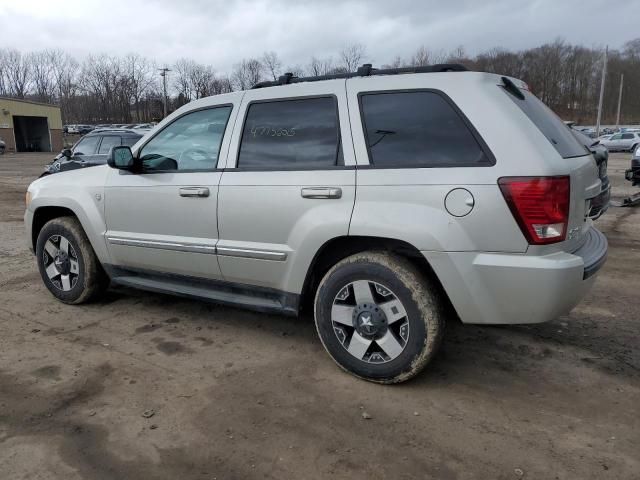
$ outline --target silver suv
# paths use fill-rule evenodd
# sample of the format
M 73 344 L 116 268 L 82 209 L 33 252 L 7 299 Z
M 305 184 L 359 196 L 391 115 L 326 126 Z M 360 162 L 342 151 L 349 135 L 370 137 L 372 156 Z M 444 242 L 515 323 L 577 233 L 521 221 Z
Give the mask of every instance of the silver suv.
M 354 73 L 314 78 L 281 77 L 279 81 L 256 85 L 253 89 L 196 100 L 177 110 L 131 148 L 119 145 L 111 150 L 108 165 L 66 172 L 37 180 L 28 188 L 25 218 L 28 239 L 47 289 L 61 302 L 76 304 L 91 300 L 111 283 L 287 314 L 312 311 L 322 344 L 339 366 L 361 378 L 382 383 L 402 382 L 418 373 L 434 355 L 443 336 L 449 303 L 463 323 L 512 324 L 543 322 L 568 312 L 587 292 L 606 257 L 607 239 L 592 226 L 590 206 L 603 189 L 595 159 L 564 125 L 520 80 L 467 70 L 455 65 L 377 71 L 366 65 Z

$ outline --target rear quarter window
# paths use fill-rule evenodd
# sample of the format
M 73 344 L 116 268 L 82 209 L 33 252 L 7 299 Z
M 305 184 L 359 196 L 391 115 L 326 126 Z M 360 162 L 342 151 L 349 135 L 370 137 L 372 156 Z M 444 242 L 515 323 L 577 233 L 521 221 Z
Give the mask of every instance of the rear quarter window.
M 401 92 L 376 92 L 360 94 L 360 105 L 370 163 L 380 168 L 485 166 L 494 164 L 493 158 L 471 126 L 449 99 L 440 92 L 432 91 L 403 91 Z
M 555 149 L 563 158 L 567 158 L 583 156 L 589 154 L 585 146 L 579 142 L 560 118 L 555 113 L 533 94 L 526 90 L 519 90 L 522 94 L 523 98 L 518 98 L 507 89 L 502 87 L 505 93 L 520 109 L 547 139 Z

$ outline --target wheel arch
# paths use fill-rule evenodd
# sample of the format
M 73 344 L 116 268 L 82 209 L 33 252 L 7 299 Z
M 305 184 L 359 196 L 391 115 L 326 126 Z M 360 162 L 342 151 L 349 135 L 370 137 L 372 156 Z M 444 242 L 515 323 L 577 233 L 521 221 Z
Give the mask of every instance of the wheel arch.
M 324 243 L 316 253 L 310 264 L 304 281 L 300 299 L 300 311 L 313 311 L 313 301 L 316 290 L 322 278 L 331 267 L 344 258 L 360 252 L 373 250 L 384 251 L 398 255 L 407 259 L 418 268 L 421 273 L 433 280 L 441 292 L 446 303 L 450 304 L 448 296 L 436 274 L 427 260 L 416 247 L 405 241 L 386 237 L 362 236 L 339 236 L 331 239 Z
M 56 218 L 68 216 L 72 216 L 80 221 L 75 212 L 69 208 L 60 206 L 43 206 L 38 208 L 34 211 L 31 229 L 31 245 L 34 251 L 35 251 L 38 235 L 46 223 Z
M 29 239 L 34 252 L 35 252 L 38 236 L 41 230 L 47 222 L 53 219 L 68 216 L 74 217 L 79 222 L 81 227 L 87 236 L 89 242 L 100 262 L 103 263 L 108 262 L 108 254 L 104 240 L 96 229 L 102 226 L 101 219 L 97 220 L 98 224 L 94 226 L 95 220 L 93 223 L 87 212 L 81 211 L 81 207 L 73 204 L 69 205 L 50 205 L 46 204 L 34 208 L 33 218 L 31 222 L 31 238 Z

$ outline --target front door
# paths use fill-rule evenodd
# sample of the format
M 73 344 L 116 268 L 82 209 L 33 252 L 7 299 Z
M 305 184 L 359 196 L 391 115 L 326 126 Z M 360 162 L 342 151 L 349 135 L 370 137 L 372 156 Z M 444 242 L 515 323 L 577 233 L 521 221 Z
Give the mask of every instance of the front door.
M 218 257 L 224 279 L 234 283 L 257 285 L 295 294 L 300 293 L 307 269 L 318 249 L 331 238 L 347 235 L 355 198 L 355 163 L 349 127 L 344 79 L 330 82 L 296 86 L 296 95 L 288 88 L 280 95 L 278 87 L 248 91 L 243 98 L 237 124 L 241 126 L 234 133 L 228 162 L 220 183 L 218 215 L 220 232 Z
M 223 105 L 193 111 L 180 116 L 161 130 L 134 154 L 142 166 L 142 173 L 138 174 L 116 170 L 110 172 L 105 191 L 106 221 L 107 225 L 106 240 L 114 266 L 144 272 L 170 274 L 216 279 L 221 276 L 215 252 L 218 233 L 216 216 L 218 185 L 221 173 L 217 168 L 218 159 L 227 155 L 229 132 L 225 135 L 233 110 L 233 105 Z

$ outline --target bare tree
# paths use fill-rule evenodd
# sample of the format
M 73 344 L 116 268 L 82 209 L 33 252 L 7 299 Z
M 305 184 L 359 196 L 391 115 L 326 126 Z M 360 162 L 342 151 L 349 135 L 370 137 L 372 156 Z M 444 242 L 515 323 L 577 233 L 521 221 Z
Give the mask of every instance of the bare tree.
M 76 99 L 78 94 L 78 76 L 79 64 L 75 59 L 66 53 L 60 50 L 53 50 L 50 55 L 50 59 L 52 66 L 52 72 L 56 88 L 56 93 L 57 99 L 61 107 L 63 118 L 75 121 L 80 121 L 78 108 Z
M 5 80 L 7 84 L 7 89 L 10 95 L 19 98 L 25 98 L 25 95 L 28 93 L 32 77 L 31 65 L 25 55 L 15 49 L 11 49 L 5 52 L 4 59 Z
M 144 95 L 152 88 L 156 85 L 156 65 L 147 59 L 137 54 L 129 54 L 123 60 L 123 65 L 124 75 L 128 78 L 126 84 L 131 100 L 134 104 L 137 122 L 141 120 L 141 107 L 140 103 Z
M 231 78 L 234 85 L 238 90 L 245 90 L 250 88 L 261 81 L 263 77 L 264 66 L 262 64 L 258 59 L 243 59 L 242 61 L 234 66 L 233 72 Z
M 421 45 L 412 56 L 409 61 L 410 66 L 426 66 L 430 64 L 432 55 L 426 47 L 423 45 Z
M 362 61 L 366 55 L 364 45 L 357 43 L 345 47 L 340 53 L 341 64 L 340 66 L 349 72 L 355 71 Z
M 307 67 L 308 74 L 312 76 L 317 76 L 326 75 L 332 72 L 334 68 L 334 62 L 331 57 L 323 58 L 318 58 L 314 56 L 311 58 L 310 62 Z
M 174 68 L 175 87 L 177 90 L 179 95 L 184 99 L 184 103 L 191 101 L 194 96 L 191 79 L 191 73 L 195 65 L 193 60 L 182 58 L 175 63 Z
M 262 57 L 262 63 L 266 71 L 272 76 L 274 81 L 278 79 L 282 65 L 282 63 L 278 56 L 276 52 L 272 51 L 268 52 L 265 52 Z
M 26 56 L 26 60 L 32 73 L 33 90 L 36 100 L 48 103 L 52 102 L 55 92 L 55 76 L 53 75 L 52 52 L 46 51 L 34 52 Z

